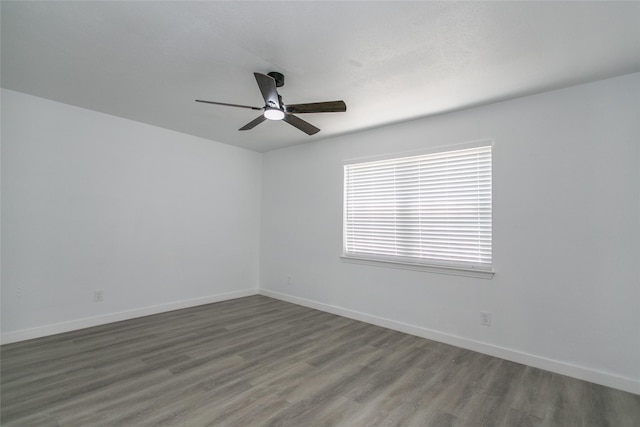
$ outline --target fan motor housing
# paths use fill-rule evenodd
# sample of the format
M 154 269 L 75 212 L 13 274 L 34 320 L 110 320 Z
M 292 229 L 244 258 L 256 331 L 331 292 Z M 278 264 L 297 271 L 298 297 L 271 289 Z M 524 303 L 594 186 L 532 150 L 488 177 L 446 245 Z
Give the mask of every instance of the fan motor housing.
M 267 75 L 273 78 L 275 78 L 274 79 L 276 83 L 276 87 L 282 87 L 284 84 L 284 75 L 278 72 L 271 72 L 267 73 Z

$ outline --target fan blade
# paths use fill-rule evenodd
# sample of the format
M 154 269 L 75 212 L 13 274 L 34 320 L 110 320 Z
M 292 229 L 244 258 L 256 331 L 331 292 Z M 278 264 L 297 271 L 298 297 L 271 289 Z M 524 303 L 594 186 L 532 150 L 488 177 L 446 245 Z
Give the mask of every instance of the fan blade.
M 339 101 L 335 101 L 312 103 L 299 104 L 285 105 L 285 111 L 289 113 L 301 114 L 302 113 L 314 113 L 337 112 L 345 112 L 347 108 L 345 102 L 341 100 Z
M 320 131 L 320 129 L 301 119 L 295 116 L 290 114 L 286 114 L 282 120 L 286 122 L 304 132 L 309 135 L 313 135 Z
M 251 109 L 256 110 L 262 110 L 262 108 L 257 107 L 249 106 L 234 104 L 218 102 L 202 100 L 194 100 L 197 102 L 212 104 L 225 106 L 236 107 Z
M 276 87 L 276 83 L 275 79 L 269 76 L 262 74 L 258 73 L 254 73 L 256 80 L 263 97 L 265 101 L 265 105 L 269 107 L 274 108 L 280 109 L 280 103 Z
M 239 129 L 240 131 L 253 129 L 256 126 L 266 120 L 266 119 L 262 114 L 255 119 Z

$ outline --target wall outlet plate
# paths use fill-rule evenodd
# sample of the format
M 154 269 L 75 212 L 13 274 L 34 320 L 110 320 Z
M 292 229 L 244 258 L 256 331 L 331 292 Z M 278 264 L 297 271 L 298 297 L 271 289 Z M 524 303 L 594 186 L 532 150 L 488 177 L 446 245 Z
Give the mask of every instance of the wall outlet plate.
M 491 314 L 488 312 L 481 312 L 481 324 L 485 326 L 490 326 L 491 324 Z

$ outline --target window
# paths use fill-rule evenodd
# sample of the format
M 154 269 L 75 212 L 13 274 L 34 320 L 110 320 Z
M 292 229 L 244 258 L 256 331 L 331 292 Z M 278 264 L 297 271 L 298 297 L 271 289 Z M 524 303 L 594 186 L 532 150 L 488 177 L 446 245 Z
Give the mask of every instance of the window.
M 344 259 L 350 260 L 379 261 L 414 266 L 432 267 L 436 269 L 488 272 L 492 270 L 492 179 L 491 144 L 486 142 L 455 149 L 414 156 L 346 164 L 344 168 Z

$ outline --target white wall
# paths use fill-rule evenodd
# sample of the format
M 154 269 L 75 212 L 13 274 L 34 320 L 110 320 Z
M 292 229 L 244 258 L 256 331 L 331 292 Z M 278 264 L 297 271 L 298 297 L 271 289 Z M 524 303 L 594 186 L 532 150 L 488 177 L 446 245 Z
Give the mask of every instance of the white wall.
M 640 73 L 604 81 L 311 143 L 262 155 L 174 132 L 2 89 L 2 250 L 1 323 L 3 343 L 256 292 L 260 280 L 260 292 L 566 374 L 640 393 Z M 342 246 L 342 164 L 344 160 L 486 139 L 494 140 L 494 244 L 495 278 L 489 280 L 344 263 L 339 258 Z M 481 327 L 479 311 L 491 311 L 493 326 Z M 92 299 L 94 290 L 103 289 L 105 301 L 96 304 Z
M 353 134 L 266 153 L 263 159 L 261 250 L 261 293 L 286 299 L 597 382 L 640 393 L 640 74 L 636 74 Z M 340 260 L 342 245 L 342 164 L 344 160 L 487 139 L 494 140 L 494 278 L 489 280 L 345 263 Z M 480 310 L 492 313 L 492 327 L 480 325 Z
M 211 301 L 256 293 L 258 285 L 261 154 L 159 128 L 2 89 L 2 339 L 8 342 Z M 104 290 L 104 302 L 93 302 L 93 291 Z

